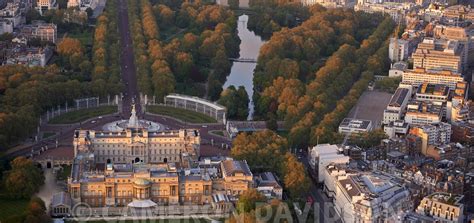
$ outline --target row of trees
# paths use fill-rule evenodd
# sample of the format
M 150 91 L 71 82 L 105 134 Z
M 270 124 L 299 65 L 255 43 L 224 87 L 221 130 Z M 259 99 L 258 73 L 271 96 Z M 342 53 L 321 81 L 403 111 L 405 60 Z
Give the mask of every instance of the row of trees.
M 255 88 L 254 101 L 256 101 L 256 115 L 267 118 L 276 115 L 279 120 L 284 120 L 286 125 L 290 128 L 289 137 L 291 145 L 306 146 L 317 142 L 319 136 L 315 132 L 315 128 L 325 115 L 336 108 L 337 101 L 344 97 L 353 85 L 360 77 L 366 66 L 373 70 L 380 65 L 379 60 L 370 57 L 393 30 L 394 25 L 390 18 L 384 19 L 370 37 L 364 40 L 358 49 L 359 38 L 366 35 L 359 36 L 360 28 L 370 30 L 371 26 L 360 21 L 369 21 L 370 15 L 337 9 L 334 10 L 321 11 L 300 26 L 291 30 L 283 30 L 273 36 L 269 43 L 263 46 L 254 78 Z M 326 54 L 332 51 L 331 46 L 340 46 L 338 50 L 326 59 L 321 59 Z M 314 52 L 323 52 L 312 56 L 303 53 L 311 45 Z M 304 44 L 318 35 L 318 44 Z M 311 69 L 305 69 L 306 64 L 312 64 L 313 69 L 318 71 L 314 74 Z M 290 54 L 283 51 L 289 47 L 294 47 Z M 320 29 L 324 31 L 320 34 L 316 34 Z M 374 19 L 382 18 L 375 14 Z M 284 40 L 285 35 L 289 41 Z M 323 66 L 319 65 L 324 61 Z
M 191 3 L 183 3 L 178 6 L 175 2 L 159 1 L 153 7 L 148 0 L 129 1 L 129 15 L 131 19 L 131 28 L 133 36 L 139 88 L 142 92 L 155 95 L 160 100 L 167 94 L 174 91 L 191 95 L 206 96 L 214 100 L 218 99 L 222 89 L 223 82 L 230 71 L 231 64 L 227 58 L 237 56 L 239 44 L 238 36 L 235 32 L 236 22 L 232 11 L 216 5 L 210 5 L 199 2 Z
M 120 45 L 118 31 L 118 25 L 117 1 L 111 1 L 106 3 L 106 7 L 104 13 L 98 17 L 94 37 L 92 59 L 94 66 L 90 79 L 94 85 L 101 85 L 105 92 L 99 96 L 104 96 L 107 94 L 118 94 L 122 88 L 120 73 Z
M 352 74 L 360 77 L 351 88 L 346 96 L 336 102 L 329 112 L 325 114 L 323 119 L 319 124 L 312 127 L 310 142 L 313 144 L 317 142 L 336 142 L 338 138 L 336 132 L 339 124 L 357 102 L 361 94 L 366 90 L 368 85 L 372 81 L 375 72 L 383 70 L 384 68 L 383 58 L 379 57 L 378 55 L 387 50 L 388 41 L 387 39 L 392 32 L 394 27 L 393 21 L 388 16 L 380 25 L 374 33 L 367 40 L 363 42 L 362 46 L 356 51 L 354 55 L 357 59 L 355 64 L 360 72 Z M 381 138 L 375 143 L 379 143 Z M 369 145 L 373 143 L 367 141 Z
M 382 17 L 378 15 L 371 15 L 347 10 L 335 9 L 313 8 L 312 12 L 313 16 L 298 27 L 291 29 L 283 29 L 282 31 L 275 33 L 267 43 L 263 45 L 260 51 L 257 67 L 254 76 L 254 83 L 257 100 L 260 93 L 272 84 L 273 80 L 281 76 L 287 79 L 294 78 L 306 83 L 315 78 L 314 72 L 326 64 L 327 58 L 333 54 L 341 46 L 346 44 L 357 47 L 361 41 L 369 36 L 380 21 Z M 262 110 L 256 109 L 256 116 L 263 116 L 269 111 L 263 108 Z
M 101 84 L 85 82 L 81 82 L 73 79 L 61 72 L 61 69 L 55 65 L 51 65 L 46 67 L 36 67 L 32 68 L 19 65 L 10 65 L 6 66 L 0 66 L 0 150 L 5 150 L 11 145 L 28 136 L 35 131 L 38 124 L 39 116 L 49 109 L 58 105 L 62 105 L 68 102 L 71 106 L 74 99 L 86 96 L 95 96 L 107 93 Z

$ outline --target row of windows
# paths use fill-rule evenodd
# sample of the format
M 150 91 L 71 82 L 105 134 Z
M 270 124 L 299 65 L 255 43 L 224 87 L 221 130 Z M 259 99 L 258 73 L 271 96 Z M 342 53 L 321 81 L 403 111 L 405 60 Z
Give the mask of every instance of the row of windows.
M 97 150 L 97 155 L 130 155 L 132 151 L 128 150 Z M 149 150 L 148 154 L 155 154 L 153 155 L 160 154 L 178 154 L 183 150 L 179 149 L 163 149 L 156 150 L 158 149 L 152 149 L 154 150 Z M 134 150 L 134 154 L 141 155 L 143 155 L 145 151 L 141 150 Z

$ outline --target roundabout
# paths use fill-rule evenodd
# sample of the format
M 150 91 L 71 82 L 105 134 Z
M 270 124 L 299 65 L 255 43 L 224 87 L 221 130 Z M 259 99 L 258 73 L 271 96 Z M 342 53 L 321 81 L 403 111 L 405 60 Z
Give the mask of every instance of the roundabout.
M 123 131 L 128 128 L 141 128 L 146 129 L 151 132 L 163 131 L 165 129 L 163 125 L 159 123 L 151 121 L 138 119 L 137 115 L 136 114 L 136 109 L 134 103 L 132 106 L 131 116 L 130 116 L 129 120 L 120 120 L 112 122 L 105 124 L 102 128 L 104 131 L 119 132 Z

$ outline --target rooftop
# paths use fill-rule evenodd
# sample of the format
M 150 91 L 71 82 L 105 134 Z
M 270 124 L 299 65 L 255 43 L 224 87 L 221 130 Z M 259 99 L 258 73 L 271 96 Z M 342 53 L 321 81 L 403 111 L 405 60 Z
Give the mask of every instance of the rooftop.
M 361 129 L 363 130 L 368 129 L 371 124 L 371 122 L 370 120 L 356 119 L 348 118 L 346 118 L 341 122 L 340 127 L 346 127 L 350 128 Z
M 406 88 L 397 88 L 396 92 L 393 95 L 389 103 L 389 106 L 396 107 L 401 107 L 403 103 L 403 102 L 407 96 L 409 92 L 410 91 Z
M 241 173 L 247 176 L 251 176 L 252 174 L 248 165 L 246 161 L 245 160 L 241 161 L 233 160 L 226 160 L 222 162 L 224 173 L 225 176 L 233 176 L 237 173 Z
M 447 96 L 449 93 L 449 87 L 443 84 L 436 84 L 424 83 L 422 84 L 421 84 L 417 91 L 417 94 L 425 94 L 441 96 Z

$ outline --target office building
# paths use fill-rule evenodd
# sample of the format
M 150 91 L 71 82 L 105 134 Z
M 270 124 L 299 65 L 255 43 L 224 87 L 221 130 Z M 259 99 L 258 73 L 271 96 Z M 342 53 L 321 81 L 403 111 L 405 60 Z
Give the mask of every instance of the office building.
M 436 84 L 424 83 L 419 86 L 415 95 L 415 99 L 418 101 L 436 102 L 440 102 L 444 103 L 448 101 L 450 95 L 450 91 L 448 87 L 446 85 L 440 84 Z
M 308 159 L 309 157 L 309 163 L 314 172 L 317 176 L 318 182 L 322 182 L 325 180 L 323 172 L 324 172 L 327 165 L 331 163 L 340 164 L 344 164 L 349 162 L 349 157 L 344 155 L 342 152 L 343 150 L 336 145 L 326 144 L 320 144 L 310 149 Z
M 406 136 L 408 133 L 409 128 L 409 124 L 404 122 L 403 120 L 397 120 L 391 122 L 387 125 L 384 126 L 384 131 L 390 139 Z
M 444 112 L 444 108 L 443 104 L 427 102 L 417 101 L 413 101 L 408 104 L 406 113 L 404 119 L 406 123 L 414 125 L 429 124 L 433 124 L 440 123 L 442 120 Z
M 446 40 L 429 38 L 425 38 L 422 43 L 419 44 L 417 49 L 412 55 L 413 61 L 414 63 L 413 68 L 424 68 L 428 70 L 437 70 L 441 71 L 446 70 L 458 73 L 463 73 L 467 68 L 467 60 L 468 56 L 465 44 L 461 44 L 456 40 Z
M 409 44 L 407 40 L 395 38 L 391 37 L 393 38 L 390 38 L 389 49 L 389 57 L 392 62 L 404 61 L 408 59 L 409 55 L 411 55 L 411 52 L 409 52 Z
M 405 70 L 407 70 L 408 66 L 408 64 L 406 62 L 400 61 L 399 62 L 393 63 L 389 71 L 389 77 L 402 77 Z
M 417 68 L 412 70 L 407 70 L 403 73 L 402 82 L 405 83 L 410 84 L 415 87 L 417 87 L 423 83 L 438 84 L 443 84 L 447 86 L 452 90 L 456 89 L 456 84 L 459 82 L 463 82 L 464 80 L 460 73 L 449 71 L 439 71 L 429 70 L 421 68 Z
M 405 86 L 401 85 L 395 92 L 392 96 L 392 97 L 383 114 L 383 119 L 382 123 L 384 124 L 388 124 L 391 122 L 401 119 L 403 114 L 406 109 L 408 102 L 411 98 L 412 91 L 412 87 L 410 86 Z
M 367 132 L 371 131 L 373 126 L 372 127 L 372 122 L 369 120 L 355 119 L 349 118 L 345 118 L 341 123 L 339 126 L 338 131 L 339 133 L 346 134 L 358 133 Z
M 392 176 L 370 172 L 357 172 L 344 174 L 341 170 L 335 174 L 331 174 L 333 178 L 324 182 L 326 188 L 335 192 L 329 192 L 334 198 L 335 210 L 344 222 L 385 222 L 396 221 L 398 213 L 411 209 L 410 193 L 405 187 Z

